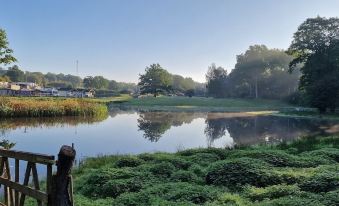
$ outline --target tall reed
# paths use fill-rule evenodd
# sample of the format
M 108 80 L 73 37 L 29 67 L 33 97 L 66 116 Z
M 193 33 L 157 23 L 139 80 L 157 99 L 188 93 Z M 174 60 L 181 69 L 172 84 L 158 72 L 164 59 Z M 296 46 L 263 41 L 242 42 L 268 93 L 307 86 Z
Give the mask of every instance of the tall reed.
M 69 116 L 96 116 L 107 115 L 107 106 L 103 104 L 88 101 L 81 99 L 75 99 L 53 98 L 30 98 L 26 97 L 22 98 L 12 97 L 0 97 L 0 117 L 46 117 Z

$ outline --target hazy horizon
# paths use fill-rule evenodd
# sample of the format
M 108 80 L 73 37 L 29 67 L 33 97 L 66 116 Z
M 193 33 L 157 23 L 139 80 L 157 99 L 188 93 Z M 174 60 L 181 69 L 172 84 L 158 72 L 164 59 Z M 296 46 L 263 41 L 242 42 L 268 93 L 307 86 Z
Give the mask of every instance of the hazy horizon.
M 339 1 L 331 0 L 322 1 L 308 0 L 292 1 L 294 0 L 279 1 L 263 0 L 255 2 L 211 0 L 213 1 L 191 0 L 157 1 L 153 0 L 137 1 L 130 0 L 124 1 L 15 1 L 2 1 L 3 8 L 0 13 L 0 27 L 6 30 L 10 45 L 14 51 L 14 55 L 18 60 L 17 64 L 22 70 L 71 74 L 76 75 L 76 60 L 79 60 L 79 77 L 100 75 L 117 81 L 132 82 L 137 82 L 139 73 L 143 72 L 145 67 L 153 63 L 158 63 L 171 73 L 193 78 L 195 81 L 204 82 L 207 68 L 212 62 L 224 67 L 229 71 L 233 68 L 236 61 L 236 55 L 243 53 L 252 44 L 264 44 L 270 48 L 287 49 L 298 26 L 308 18 L 319 16 L 332 17 L 338 17 Z

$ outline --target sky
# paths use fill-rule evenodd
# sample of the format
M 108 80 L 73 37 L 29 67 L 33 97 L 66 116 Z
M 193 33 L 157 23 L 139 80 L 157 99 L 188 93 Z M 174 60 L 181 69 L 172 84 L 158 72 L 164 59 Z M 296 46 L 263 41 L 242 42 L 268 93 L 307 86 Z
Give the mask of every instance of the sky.
M 214 63 L 231 71 L 236 63 L 236 55 L 244 53 L 250 45 L 259 44 L 264 44 L 271 48 L 287 49 L 292 40 L 293 34 L 301 23 L 307 19 L 318 16 L 327 17 L 339 17 L 339 0 L 53 0 L 0 0 L 0 28 L 5 29 L 12 49 L 22 70 L 71 74 L 76 75 L 76 61 L 78 60 L 79 75 L 83 77 L 101 75 L 109 79 L 128 82 L 137 82 L 139 74 L 143 73 L 146 67 L 153 63 L 158 63 L 171 73 L 191 77 L 197 81 L 204 82 L 209 64 Z

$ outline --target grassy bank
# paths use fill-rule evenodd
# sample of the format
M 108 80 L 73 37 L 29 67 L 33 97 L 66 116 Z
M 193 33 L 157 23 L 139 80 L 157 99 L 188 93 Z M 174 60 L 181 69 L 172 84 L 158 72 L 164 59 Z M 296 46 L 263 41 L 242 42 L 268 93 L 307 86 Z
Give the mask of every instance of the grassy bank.
M 256 146 L 232 149 L 193 149 L 181 151 L 173 154 L 165 153 L 144 154 L 128 156 L 107 156 L 87 159 L 83 165 L 74 173 L 75 179 L 76 205 L 88 206 L 93 205 L 137 206 L 160 205 L 204 205 L 208 206 L 225 205 L 236 205 L 240 206 L 249 205 L 289 205 L 330 206 L 339 204 L 339 137 L 319 137 L 317 138 L 305 138 L 289 144 L 283 144 L 272 146 Z
M 159 111 L 207 111 L 247 111 L 270 110 L 281 110 L 294 108 L 288 104 L 281 101 L 275 100 L 251 99 L 220 99 L 200 97 L 194 97 L 190 98 L 186 97 L 172 97 L 162 96 L 157 98 L 151 97 L 129 99 L 118 105 L 128 108 L 132 108 L 148 110 Z
M 0 117 L 46 117 L 69 116 L 100 116 L 107 115 L 107 105 L 96 102 L 94 100 L 80 99 L 67 99 L 63 98 L 41 97 L 42 98 L 36 97 L 0 97 Z

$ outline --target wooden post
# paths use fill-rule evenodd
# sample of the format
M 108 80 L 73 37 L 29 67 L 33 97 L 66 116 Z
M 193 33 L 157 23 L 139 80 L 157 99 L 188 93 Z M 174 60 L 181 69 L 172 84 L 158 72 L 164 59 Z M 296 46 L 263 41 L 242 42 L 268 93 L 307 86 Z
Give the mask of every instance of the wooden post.
M 57 173 L 53 176 L 52 203 L 49 205 L 58 206 L 72 206 L 72 198 L 70 192 L 69 194 L 70 175 L 73 164 L 75 159 L 76 153 L 75 149 L 70 146 L 69 146 L 63 145 L 65 146 L 62 146 L 58 155 L 57 168 Z

